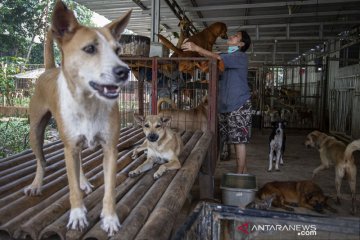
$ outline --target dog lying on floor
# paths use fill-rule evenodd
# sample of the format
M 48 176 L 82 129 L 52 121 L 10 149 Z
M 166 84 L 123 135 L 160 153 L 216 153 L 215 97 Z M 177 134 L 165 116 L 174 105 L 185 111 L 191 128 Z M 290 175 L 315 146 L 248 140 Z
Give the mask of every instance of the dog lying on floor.
M 187 110 L 179 109 L 176 108 L 175 103 L 168 98 L 162 98 L 158 99 L 157 105 L 157 109 L 158 115 L 163 116 L 171 117 L 172 121 L 171 122 L 171 126 L 182 130 L 186 130 L 193 131 L 198 130 L 206 131 L 208 126 L 207 124 L 208 114 L 208 100 L 207 95 L 200 104 L 195 108 Z M 161 105 L 165 102 L 170 104 L 172 108 L 170 109 L 161 109 Z
M 201 31 L 187 38 L 187 41 L 192 42 L 201 47 L 212 52 L 212 48 L 217 38 L 220 37 L 227 40 L 227 28 L 225 24 L 221 22 L 217 22 L 212 24 L 208 27 Z M 168 40 L 162 35 L 158 34 L 160 41 L 168 48 L 174 51 L 174 54 L 170 57 L 203 57 L 196 52 L 188 51 L 182 51 L 182 49 L 175 46 Z M 181 72 L 192 73 L 196 66 L 197 67 L 204 72 L 208 71 L 208 66 L 207 62 L 203 63 L 199 63 L 194 61 L 180 61 L 178 70 Z M 224 69 L 224 65 L 220 65 L 219 67 L 222 72 Z
M 65 159 L 69 186 L 71 210 L 67 227 L 71 229 L 83 229 L 88 225 L 82 190 L 89 194 L 92 186 L 85 177 L 81 165 L 81 149 L 87 147 L 92 148 L 101 143 L 104 154 L 103 163 L 106 170 L 104 174 L 105 183 L 102 213 L 101 214 L 102 221 L 101 228 L 111 236 L 120 229 L 120 224 L 115 209 L 115 184 L 117 152 L 116 144 L 119 138 L 120 130 L 119 110 L 117 100 L 121 86 L 125 84 L 129 77 L 129 67 L 119 59 L 116 53 L 117 49 L 117 43 L 130 18 L 131 11 L 127 12 L 123 17 L 101 28 L 89 28 L 79 24 L 73 12 L 61 1 L 57 1 L 52 16 L 52 26 L 48 33 L 45 48 L 45 71 L 36 82 L 35 92 L 30 101 L 30 143 L 37 160 L 36 176 L 31 185 L 24 189 L 25 195 L 40 195 L 46 164 L 42 148 L 45 128 L 52 115 L 56 120 L 61 138 L 64 143 Z M 59 69 L 55 67 L 53 48 L 53 38 L 57 42 L 62 54 L 62 65 Z
M 326 209 L 330 211 L 335 213 L 337 211 L 335 209 L 328 205 L 327 200 L 328 202 L 329 197 L 325 196 L 321 188 L 317 185 L 311 181 L 273 181 L 265 184 L 257 193 L 258 198 L 264 200 L 273 197 L 272 206 L 284 209 L 288 211 L 294 211 L 294 207 L 302 207 L 321 213 Z
M 169 126 L 171 118 L 162 117 L 157 115 L 149 115 L 145 117 L 135 114 L 134 117 L 137 123 L 142 126 L 146 139 L 143 144 L 135 148 L 133 152 L 132 158 L 135 159 L 140 151 L 147 150 L 147 160 L 134 170 L 129 173 L 130 178 L 137 176 L 143 172 L 150 170 L 154 164 L 162 164 L 156 172 L 155 172 L 153 177 L 156 179 L 160 178 L 167 170 L 176 170 L 182 167 L 178 158 L 178 157 L 183 148 L 183 143 L 180 135 L 172 131 Z
M 283 166 L 283 155 L 285 150 L 286 140 L 285 127 L 288 121 L 284 121 L 280 120 L 282 121 L 276 121 L 271 123 L 273 128 L 271 133 L 269 137 L 269 166 L 268 171 L 272 171 L 272 162 L 276 159 L 275 170 L 279 172 L 279 162 L 281 166 L 282 164 Z
M 348 180 L 350 187 L 352 198 L 352 209 L 351 211 L 354 215 L 356 211 L 356 178 L 357 170 L 356 166 L 354 162 L 353 152 L 360 149 L 360 139 L 352 142 L 347 146 L 342 142 L 333 137 L 318 131 L 314 131 L 307 135 L 305 142 L 305 146 L 315 148 L 319 150 L 321 164 L 313 172 L 313 178 L 317 175 L 319 171 L 326 169 L 333 165 L 335 166 L 335 184 L 337 199 L 337 203 L 340 204 L 340 190 L 342 179 L 346 176 Z

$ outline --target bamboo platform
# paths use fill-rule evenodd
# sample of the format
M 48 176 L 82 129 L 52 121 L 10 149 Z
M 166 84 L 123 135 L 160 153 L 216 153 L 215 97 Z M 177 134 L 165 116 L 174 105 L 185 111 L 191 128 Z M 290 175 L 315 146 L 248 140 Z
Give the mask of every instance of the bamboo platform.
M 63 145 L 61 140 L 44 146 L 47 164 L 42 195 L 34 197 L 28 197 L 23 194 L 23 189 L 32 182 L 35 175 L 36 161 L 31 150 L 0 160 L 0 239 L 16 239 L 20 238 L 33 239 L 108 239 L 107 235 L 100 227 L 100 214 L 102 206 L 103 187 L 102 151 L 100 147 L 93 150 L 84 149 L 82 153 L 84 173 L 94 187 L 92 192 L 84 197 L 84 202 L 88 211 L 87 216 L 89 226 L 82 231 L 67 230 L 66 226 L 68 219 L 70 206 L 64 158 Z M 144 141 L 144 135 L 141 128 L 123 128 L 117 147 L 119 151 L 117 162 L 116 189 L 116 208 L 122 227 L 118 233 L 110 239 L 168 239 L 177 216 L 181 209 L 191 188 L 194 183 L 212 140 L 212 134 L 208 132 L 181 132 L 185 147 L 180 156 L 182 167 L 179 171 L 170 171 L 157 180 L 152 179 L 156 168 L 135 178 L 128 178 L 128 172 L 134 169 L 144 161 L 146 157 L 143 153 L 136 160 L 131 159 L 132 149 Z

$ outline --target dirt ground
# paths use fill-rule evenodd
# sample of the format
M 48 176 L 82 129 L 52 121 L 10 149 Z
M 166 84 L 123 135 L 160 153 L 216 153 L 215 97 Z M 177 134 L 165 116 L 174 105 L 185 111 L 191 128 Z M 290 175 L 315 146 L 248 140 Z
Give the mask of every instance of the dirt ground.
M 267 172 L 268 162 L 268 154 L 269 150 L 268 143 L 270 132 L 269 128 L 264 130 L 257 130 L 253 131 L 251 142 L 247 147 L 247 154 L 248 172 L 255 175 L 257 179 L 258 188 L 271 181 L 285 181 L 304 180 L 311 179 L 313 170 L 320 164 L 320 160 L 318 150 L 311 148 L 307 148 L 303 145 L 306 135 L 311 131 L 301 131 L 287 130 L 286 149 L 284 155 L 284 165 L 280 167 L 280 172 L 273 171 Z M 325 194 L 335 199 L 335 175 L 334 166 L 322 171 L 315 177 L 314 181 L 321 187 Z M 339 212 L 335 214 L 328 212 L 326 214 L 330 215 L 355 217 L 350 214 L 351 204 L 351 198 L 350 189 L 346 179 L 342 181 L 341 194 L 342 205 L 336 205 L 332 199 L 328 202 Z M 218 163 L 215 175 L 215 198 L 221 199 L 221 191 L 220 187 L 221 181 L 221 177 L 224 173 L 235 172 L 236 168 L 236 163 L 234 157 L 233 148 L 232 153 L 229 161 L 222 161 Z M 357 191 L 357 210 L 356 217 L 360 217 L 360 156 L 359 152 L 355 152 L 355 157 L 358 171 L 356 193 Z M 316 214 L 315 212 L 301 208 L 296 208 L 295 212 Z

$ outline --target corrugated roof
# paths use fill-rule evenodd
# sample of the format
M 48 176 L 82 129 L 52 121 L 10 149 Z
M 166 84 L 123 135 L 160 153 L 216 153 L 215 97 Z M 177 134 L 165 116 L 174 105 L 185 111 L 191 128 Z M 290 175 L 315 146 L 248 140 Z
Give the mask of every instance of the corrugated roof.
M 199 31 L 214 22 L 219 21 L 226 23 L 230 34 L 238 30 L 247 29 L 253 41 L 251 50 L 251 62 L 272 63 L 274 59 L 278 63 L 284 63 L 317 46 L 331 39 L 340 38 L 339 34 L 360 26 L 360 0 L 322 0 L 288 1 L 248 0 L 227 0 L 223 1 L 213 0 L 160 0 L 160 26 L 161 34 L 171 37 L 173 32 L 179 32 L 179 20 L 173 10 L 174 8 L 179 16 L 186 16 Z M 128 27 L 137 33 L 146 36 L 150 36 L 151 22 L 151 0 L 136 0 L 130 1 L 106 0 L 102 1 L 84 0 L 76 0 L 94 11 L 112 20 L 123 14 L 126 10 L 133 8 L 133 13 Z M 224 50 L 224 40 L 218 39 L 215 49 Z

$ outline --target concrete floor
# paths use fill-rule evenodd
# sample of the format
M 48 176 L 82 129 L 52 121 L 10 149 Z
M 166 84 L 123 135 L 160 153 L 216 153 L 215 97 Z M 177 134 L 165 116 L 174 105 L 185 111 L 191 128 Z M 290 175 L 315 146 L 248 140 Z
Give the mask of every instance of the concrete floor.
M 258 188 L 271 181 L 291 181 L 311 179 L 313 170 L 320 164 L 319 152 L 315 149 L 307 148 L 303 145 L 306 135 L 311 131 L 286 129 L 287 138 L 284 156 L 284 165 L 280 167 L 280 171 L 267 172 L 268 164 L 268 155 L 269 149 L 268 144 L 268 140 L 270 133 L 270 129 L 260 130 L 255 129 L 253 132 L 251 143 L 247 145 L 247 160 L 248 172 L 255 175 L 257 179 Z M 203 199 L 199 199 L 199 186 L 196 182 L 191 192 L 191 195 L 181 211 L 175 224 L 173 230 L 174 232 L 183 225 L 189 215 L 198 203 L 202 200 L 213 202 L 221 204 L 222 198 L 222 192 L 220 188 L 221 182 L 221 178 L 224 173 L 236 173 L 236 163 L 234 157 L 234 149 L 232 146 L 232 152 L 228 161 L 220 161 L 217 165 L 215 175 L 215 190 L 214 199 Z M 351 197 L 349 185 L 344 179 L 341 190 L 341 205 L 336 205 L 334 200 L 329 200 L 329 204 L 338 211 L 335 213 L 327 212 L 324 214 L 332 218 L 340 217 L 354 217 L 360 219 L 360 151 L 354 153 L 358 170 L 357 181 L 357 198 L 356 196 L 357 211 L 355 215 L 351 215 Z M 316 176 L 314 180 L 322 189 L 325 194 L 335 199 L 335 172 L 334 167 L 322 171 Z M 314 215 L 322 215 L 313 211 L 304 208 L 296 207 L 294 213 L 302 213 Z M 272 207 L 270 210 L 285 211 L 285 210 Z
M 259 188 L 268 182 L 275 181 L 290 181 L 311 179 L 313 170 L 320 164 L 320 160 L 318 150 L 311 148 L 306 148 L 303 144 L 306 136 L 310 131 L 297 131 L 288 129 L 286 132 L 287 136 L 286 145 L 286 149 L 284 155 L 284 165 L 280 167 L 280 171 L 267 172 L 268 164 L 268 154 L 269 150 L 268 143 L 270 132 L 269 128 L 264 130 L 254 130 L 251 140 L 251 143 L 247 145 L 247 158 L 248 172 L 252 174 L 256 175 L 258 186 Z M 315 177 L 314 181 L 321 187 L 325 194 L 335 199 L 335 174 L 334 167 L 322 171 Z M 236 172 L 236 163 L 234 157 L 233 148 L 230 160 L 219 162 L 216 169 L 215 178 L 215 199 L 221 199 L 221 191 L 220 187 L 221 177 L 224 173 Z M 340 206 L 330 199 L 329 204 L 339 211 L 336 216 L 355 216 L 350 214 L 351 204 L 350 188 L 345 178 L 342 184 L 341 192 L 342 194 L 341 198 L 342 202 Z M 355 152 L 355 157 L 358 171 L 357 180 L 357 210 L 356 217 L 360 217 L 360 156 L 359 152 Z M 316 214 L 315 212 L 301 208 L 296 208 L 295 212 Z M 327 212 L 330 216 L 335 214 Z

